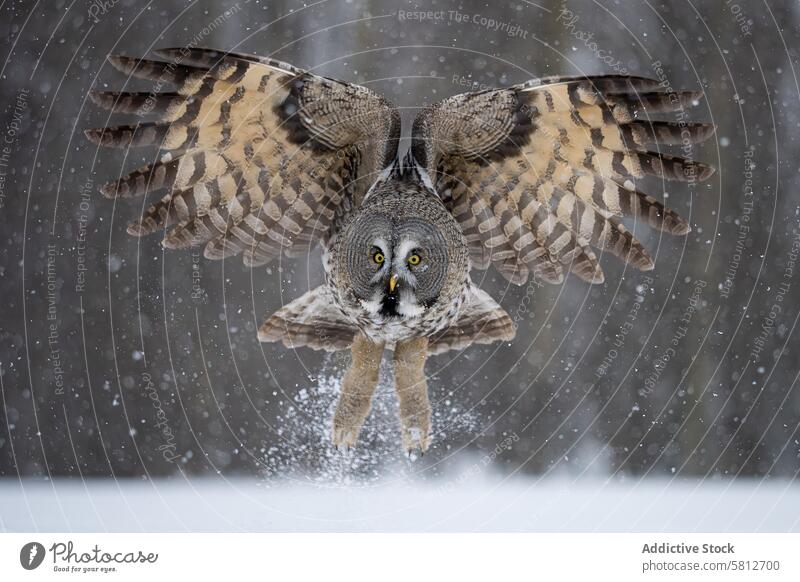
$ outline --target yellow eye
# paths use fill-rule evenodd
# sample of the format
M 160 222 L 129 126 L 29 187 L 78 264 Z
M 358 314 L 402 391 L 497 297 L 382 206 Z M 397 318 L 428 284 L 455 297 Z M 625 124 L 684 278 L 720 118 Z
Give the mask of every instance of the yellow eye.
M 421 261 L 421 257 L 417 254 L 413 254 L 409 256 L 407 260 L 410 265 L 414 266 L 419 265 Z
M 374 253 L 372 258 L 375 263 L 379 265 L 384 263 L 385 259 L 385 257 L 380 251 Z

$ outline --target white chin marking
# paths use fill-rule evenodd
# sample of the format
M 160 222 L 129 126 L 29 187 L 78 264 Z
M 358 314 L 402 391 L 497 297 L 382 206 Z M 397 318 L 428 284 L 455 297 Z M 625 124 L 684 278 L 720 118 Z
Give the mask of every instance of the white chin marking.
M 401 295 L 397 310 L 400 315 L 406 317 L 413 317 L 421 315 L 424 311 L 424 308 L 418 304 L 415 300 L 407 300 Z
M 380 312 L 381 308 L 381 303 L 380 296 L 379 296 L 370 300 L 360 300 L 362 307 L 371 315 L 376 315 Z

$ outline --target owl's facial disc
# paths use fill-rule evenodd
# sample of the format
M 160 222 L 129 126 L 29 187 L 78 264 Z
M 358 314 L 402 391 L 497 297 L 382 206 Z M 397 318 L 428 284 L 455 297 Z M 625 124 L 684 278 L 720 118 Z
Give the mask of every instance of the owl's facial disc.
M 447 256 L 440 233 L 432 225 L 415 218 L 398 224 L 393 230 L 388 251 L 388 268 L 381 270 L 378 289 L 376 294 L 380 307 L 378 314 L 385 318 L 406 318 L 419 316 L 437 300 L 447 268 Z
M 354 230 L 348 242 L 356 248 L 348 248 L 348 263 L 354 294 L 364 309 L 372 316 L 385 319 L 404 318 L 419 316 L 438 299 L 448 267 L 448 257 L 445 240 L 436 225 L 417 217 L 390 217 L 385 215 L 376 221 L 374 216 L 369 228 Z M 375 228 L 379 222 L 381 228 Z

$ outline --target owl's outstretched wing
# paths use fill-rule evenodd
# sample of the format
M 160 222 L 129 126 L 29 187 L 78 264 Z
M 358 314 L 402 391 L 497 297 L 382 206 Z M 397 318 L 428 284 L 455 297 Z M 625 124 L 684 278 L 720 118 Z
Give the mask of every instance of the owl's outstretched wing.
M 162 229 L 166 248 L 180 248 L 205 244 L 205 257 L 216 259 L 241 254 L 246 265 L 261 265 L 281 254 L 300 255 L 326 236 L 337 214 L 358 203 L 378 173 L 395 159 L 400 129 L 399 113 L 390 103 L 367 88 L 321 77 L 272 59 L 193 48 L 156 50 L 162 62 L 116 56 L 109 61 L 123 73 L 155 82 L 152 93 L 114 92 L 91 92 L 92 101 L 114 112 L 155 117 L 154 121 L 86 131 L 87 136 L 98 145 L 115 147 L 154 146 L 167 151 L 158 162 L 137 170 L 101 188 L 109 198 L 141 196 L 160 189 L 168 192 L 127 229 L 130 234 L 142 236 Z M 159 92 L 162 85 L 175 85 L 176 92 Z
M 705 180 L 713 174 L 713 167 L 649 149 L 655 146 L 681 145 L 684 149 L 713 135 L 713 126 L 701 123 L 654 121 L 651 115 L 679 111 L 697 102 L 700 92 L 664 92 L 657 81 L 638 77 L 601 76 L 546 78 L 507 88 L 456 95 L 422 111 L 414 122 L 412 152 L 417 162 L 427 170 L 438 192 L 460 224 L 469 243 L 472 265 L 485 270 L 492 263 L 511 283 L 523 284 L 531 274 L 553 283 L 561 282 L 567 270 L 592 283 L 603 282 L 603 274 L 592 246 L 615 255 L 644 271 L 653 267 L 652 258 L 617 217 L 628 215 L 674 235 L 689 233 L 689 223 L 659 201 L 635 189 L 635 179 L 651 176 L 678 181 Z

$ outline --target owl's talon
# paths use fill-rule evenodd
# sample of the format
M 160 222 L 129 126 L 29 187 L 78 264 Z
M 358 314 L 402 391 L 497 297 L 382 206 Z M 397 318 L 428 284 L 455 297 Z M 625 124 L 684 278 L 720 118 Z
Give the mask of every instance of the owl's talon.
M 425 452 L 422 448 L 416 447 L 406 449 L 407 457 L 411 462 L 417 459 L 417 455 L 420 458 L 424 457 Z
M 421 456 L 427 451 L 430 445 L 429 423 L 426 422 L 424 427 L 416 426 L 403 426 L 402 437 L 404 448 L 410 452 L 419 452 Z
M 356 443 L 360 431 L 360 427 L 344 426 L 338 426 L 335 422 L 332 436 L 332 440 L 337 450 L 349 451 Z

